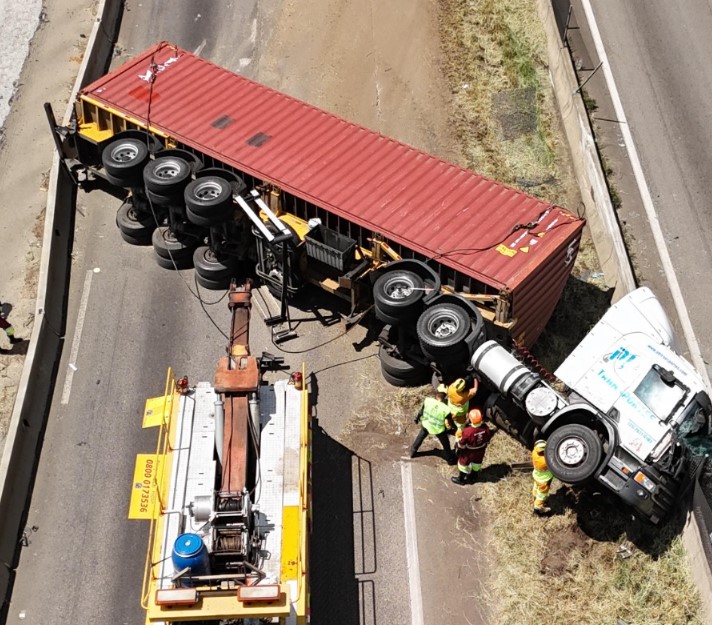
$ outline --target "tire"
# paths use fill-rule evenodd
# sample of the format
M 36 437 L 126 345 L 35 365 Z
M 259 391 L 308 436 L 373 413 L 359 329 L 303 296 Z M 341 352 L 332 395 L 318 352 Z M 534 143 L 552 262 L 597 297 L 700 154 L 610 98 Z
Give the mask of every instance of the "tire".
M 426 356 L 444 364 L 451 363 L 461 359 L 467 359 L 469 355 L 469 349 L 464 340 L 469 334 L 471 329 L 471 322 L 468 313 L 462 308 L 456 305 L 448 303 L 442 303 L 427 308 L 420 316 L 417 322 L 416 330 L 421 349 Z
M 175 257 L 172 259 L 161 256 L 154 250 L 154 257 L 158 265 L 164 269 L 173 270 L 180 270 L 192 268 L 192 256 L 183 257 L 179 256 Z
M 195 215 L 202 217 L 210 217 L 214 213 L 225 214 L 226 210 L 232 211 L 232 187 L 227 180 L 214 176 L 207 176 L 191 181 L 186 187 L 184 193 L 184 201 L 186 206 Z
M 381 371 L 383 378 L 390 384 L 397 387 L 413 387 L 420 386 L 426 383 L 417 379 L 403 379 L 394 376 L 385 370 L 382 365 Z
M 382 369 L 394 378 L 398 378 L 404 381 L 411 381 L 419 385 L 427 382 L 431 376 L 431 372 L 430 367 L 421 363 L 399 358 L 391 354 L 381 345 L 378 354 Z
M 207 216 L 196 215 L 190 208 L 186 208 L 186 216 L 187 220 L 196 225 L 202 227 L 211 227 L 230 220 L 232 216 L 233 211 L 231 206 L 226 207 L 223 212 L 215 211 L 211 214 Z
M 227 290 L 230 286 L 231 281 L 232 277 L 225 277 L 218 279 L 209 279 L 202 276 L 196 272 L 195 277 L 198 284 L 202 287 L 209 290 Z
M 138 214 L 130 202 L 124 202 L 117 211 L 116 224 L 120 231 L 123 239 L 127 242 L 134 245 L 146 245 L 151 243 L 152 238 L 152 234 L 156 227 L 152 217 Z
M 113 141 L 106 146 L 102 152 L 102 163 L 108 179 L 113 184 L 124 187 L 137 186 L 141 185 L 142 172 L 149 159 L 149 152 L 147 144 L 136 138 L 126 138 Z
M 218 281 L 227 278 L 228 282 L 236 273 L 235 260 L 231 258 L 223 259 L 218 258 L 210 247 L 206 246 L 200 246 L 193 253 L 193 265 L 198 276 L 210 281 Z
M 373 288 L 373 295 L 376 317 L 387 323 L 393 324 L 415 319 L 422 309 L 422 300 L 424 296 L 424 282 L 422 278 L 413 272 L 404 270 L 393 270 L 384 272 L 375 282 Z
M 182 194 L 192 175 L 192 171 L 188 162 L 181 158 L 173 156 L 165 156 L 149 161 L 143 170 L 143 180 L 147 190 L 167 198 L 177 196 L 182 199 Z
M 570 484 L 580 484 L 592 477 L 599 465 L 602 454 L 602 444 L 597 434 L 588 427 L 578 424 L 568 424 L 556 429 L 548 438 L 545 453 L 547 464 L 553 475 L 563 482 Z
M 172 261 L 188 259 L 189 261 L 188 266 L 192 266 L 193 250 L 195 249 L 195 245 L 180 239 L 167 227 L 163 226 L 155 229 L 152 235 L 152 243 L 157 256 L 161 257 L 168 260 L 172 268 Z
M 147 189 L 146 192 L 146 196 L 148 200 L 153 207 L 167 208 L 173 206 L 183 206 L 183 201 L 182 192 L 179 191 L 172 194 L 165 195 L 157 193 Z

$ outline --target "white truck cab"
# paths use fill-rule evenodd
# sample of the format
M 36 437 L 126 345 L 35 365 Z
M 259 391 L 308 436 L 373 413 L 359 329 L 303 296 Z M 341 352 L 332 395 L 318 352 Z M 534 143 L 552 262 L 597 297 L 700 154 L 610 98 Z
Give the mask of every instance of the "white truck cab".
M 547 462 L 552 473 L 563 482 L 575 484 L 594 478 L 609 488 L 651 522 L 657 523 L 670 512 L 694 465 L 692 454 L 684 440 L 685 436 L 707 431 L 712 407 L 704 382 L 693 366 L 676 351 L 674 331 L 659 302 L 650 290 L 644 287 L 631 292 L 610 308 L 555 372 L 555 376 L 569 388 L 564 392 L 558 391 L 496 342 L 488 340 L 472 356 L 472 366 L 506 402 L 496 417 L 505 422 L 519 422 L 519 431 L 525 430 L 524 421 L 530 421 L 529 436 L 547 438 Z

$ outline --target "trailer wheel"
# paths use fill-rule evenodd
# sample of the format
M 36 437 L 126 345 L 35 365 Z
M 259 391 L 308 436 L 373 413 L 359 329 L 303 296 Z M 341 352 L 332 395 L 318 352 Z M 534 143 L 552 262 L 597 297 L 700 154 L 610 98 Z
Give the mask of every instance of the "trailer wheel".
M 562 426 L 551 433 L 548 439 L 545 452 L 546 460 L 549 468 L 555 477 L 568 484 L 578 484 L 586 481 L 593 475 L 599 465 L 602 453 L 602 444 L 596 432 L 586 426 L 578 424 L 568 424 Z
M 389 353 L 382 344 L 379 348 L 378 356 L 381 363 L 382 370 L 394 378 L 398 378 L 405 382 L 411 382 L 415 385 L 425 384 L 431 376 L 431 372 L 430 367 L 422 363 L 401 358 Z
M 185 257 L 178 255 L 173 257 L 173 259 L 160 256 L 157 252 L 153 254 L 157 264 L 164 269 L 173 270 L 182 270 L 192 268 L 192 257 L 190 256 Z
M 164 267 L 172 269 L 174 263 L 182 265 L 178 268 L 186 268 L 192 266 L 194 245 L 193 241 L 180 238 L 168 227 L 160 227 L 155 229 L 152 235 L 152 244 L 157 257 L 166 260 L 167 264 L 159 262 L 158 264 Z
M 141 215 L 135 209 L 131 202 L 124 202 L 117 211 L 116 224 L 120 231 L 122 238 L 127 242 L 133 245 L 147 245 L 151 243 L 152 238 L 152 234 L 156 226 L 152 216 Z
M 165 156 L 149 161 L 143 170 L 143 179 L 147 190 L 166 198 L 172 198 L 177 197 L 182 204 L 183 191 L 190 179 L 192 172 L 189 163 L 181 158 L 173 156 Z
M 193 253 L 193 264 L 197 275 L 209 281 L 218 281 L 227 278 L 229 283 L 230 278 L 234 277 L 236 270 L 237 259 L 229 257 L 219 258 L 209 246 L 200 246 Z
M 124 138 L 109 143 L 102 152 L 102 163 L 108 179 L 113 184 L 124 187 L 139 186 L 141 182 L 141 174 L 149 158 L 149 151 L 146 143 L 134 138 Z
M 190 208 L 186 208 L 186 218 L 192 223 L 201 227 L 210 227 L 224 222 L 229 220 L 233 211 L 232 207 L 229 205 L 222 209 L 215 209 L 212 213 L 205 215 L 199 215 L 193 212 Z
M 421 310 L 424 293 L 424 280 L 414 272 L 396 269 L 382 274 L 375 282 L 373 288 L 373 295 L 376 317 L 387 323 L 393 324 L 414 319 Z
M 404 379 L 393 375 L 387 371 L 382 366 L 381 371 L 382 375 L 386 382 L 387 382 L 393 386 L 400 387 L 416 387 L 427 383 L 429 377 L 429 373 L 425 378 L 412 378 Z
M 416 330 L 421 349 L 426 356 L 436 361 L 446 364 L 469 357 L 469 349 L 464 340 L 468 335 L 471 329 L 470 317 L 464 309 L 454 304 L 442 303 L 427 308 L 420 316 L 417 322 Z
M 229 276 L 217 279 L 210 279 L 203 276 L 196 272 L 195 277 L 198 284 L 202 287 L 209 290 L 227 290 L 230 286 L 232 278 Z
M 209 217 L 216 213 L 223 214 L 232 210 L 232 187 L 227 180 L 214 176 L 208 176 L 191 181 L 186 187 L 184 193 L 185 206 L 195 215 L 203 217 Z

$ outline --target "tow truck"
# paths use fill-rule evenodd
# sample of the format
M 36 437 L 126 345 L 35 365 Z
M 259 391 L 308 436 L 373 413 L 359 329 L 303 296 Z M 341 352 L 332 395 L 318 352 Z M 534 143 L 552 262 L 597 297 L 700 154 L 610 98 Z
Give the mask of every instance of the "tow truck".
M 142 426 L 159 430 L 155 452 L 137 456 L 128 518 L 149 520 L 150 528 L 142 592 L 147 624 L 164 624 L 190 621 L 219 622 L 301 624 L 309 622 L 308 541 L 311 490 L 310 479 L 310 429 L 308 395 L 302 370 L 272 384 L 263 383 L 263 373 L 270 368 L 284 369 L 283 359 L 263 352 L 259 358 L 250 353 L 248 338 L 252 286 L 231 286 L 228 305 L 233 315 L 227 354 L 219 359 L 212 382 L 191 383 L 187 377 L 177 378 L 169 368 L 163 395 L 146 400 Z

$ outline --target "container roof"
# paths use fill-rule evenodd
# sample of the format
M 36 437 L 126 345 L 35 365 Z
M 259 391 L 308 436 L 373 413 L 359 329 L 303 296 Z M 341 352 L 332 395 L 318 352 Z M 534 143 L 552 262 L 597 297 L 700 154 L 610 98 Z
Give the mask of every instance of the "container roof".
M 421 151 L 219 67 L 169 43 L 160 42 L 82 90 L 81 95 L 232 166 L 383 236 L 493 287 L 515 289 L 557 250 L 578 238 L 584 222 L 566 210 Z

